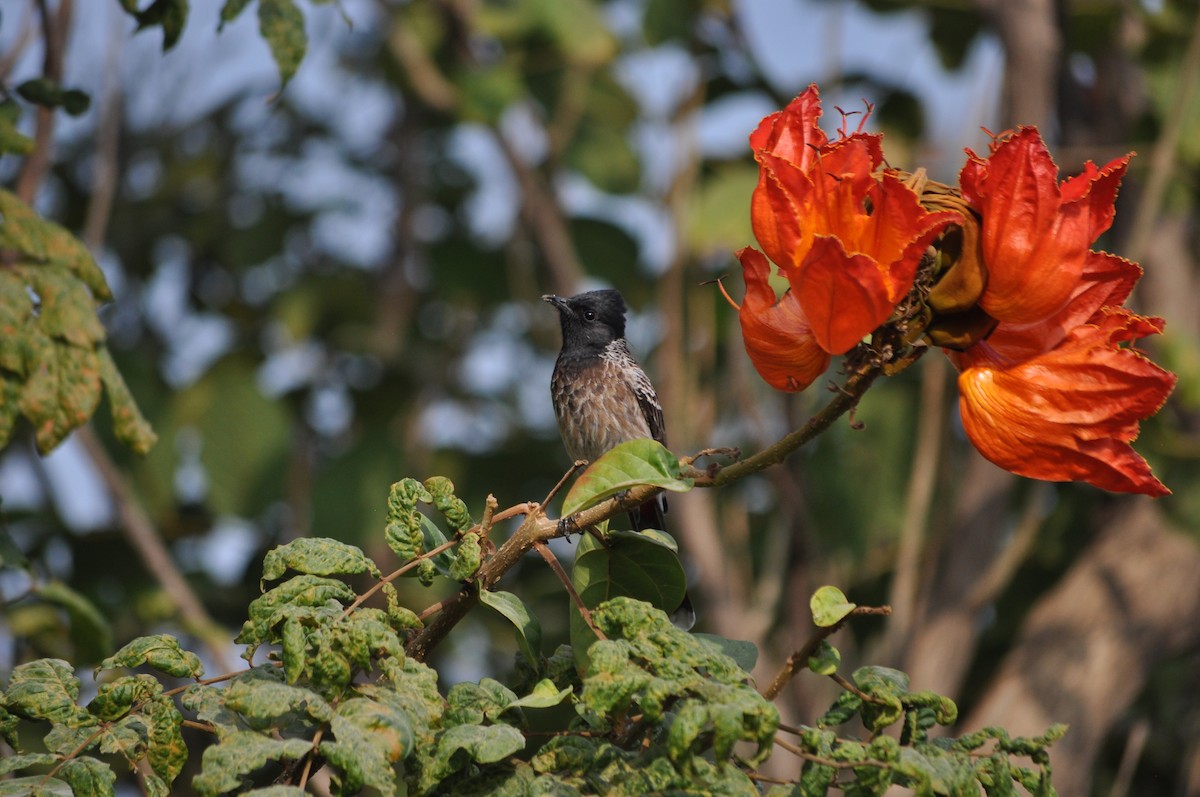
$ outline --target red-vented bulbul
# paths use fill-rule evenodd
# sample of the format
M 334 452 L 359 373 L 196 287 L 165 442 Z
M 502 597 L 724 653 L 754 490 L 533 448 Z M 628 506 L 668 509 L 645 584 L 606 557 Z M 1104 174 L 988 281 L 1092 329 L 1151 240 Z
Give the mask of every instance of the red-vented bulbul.
M 551 394 L 561 436 L 568 454 L 572 459 L 593 462 L 617 444 L 647 437 L 666 445 L 663 411 L 652 383 L 630 353 L 625 337 L 626 302 L 618 291 L 609 289 L 583 293 L 570 298 L 548 295 L 542 297 L 559 311 L 563 342 L 551 379 Z M 634 530 L 665 529 L 666 499 L 660 495 L 628 511 Z M 672 614 L 672 622 L 683 628 L 690 628 L 696 618 L 690 599 L 685 593 L 682 603 Z
M 624 336 L 626 305 L 619 291 L 609 289 L 583 293 L 570 298 L 548 295 L 541 297 L 556 307 L 560 317 L 563 343 L 553 371 L 551 389 L 554 408 L 564 446 L 572 459 L 593 462 L 616 445 L 630 440 L 650 438 L 666 445 L 663 412 L 653 385 L 631 354 Z M 635 530 L 664 529 L 665 500 L 659 497 L 629 511 L 629 516 Z

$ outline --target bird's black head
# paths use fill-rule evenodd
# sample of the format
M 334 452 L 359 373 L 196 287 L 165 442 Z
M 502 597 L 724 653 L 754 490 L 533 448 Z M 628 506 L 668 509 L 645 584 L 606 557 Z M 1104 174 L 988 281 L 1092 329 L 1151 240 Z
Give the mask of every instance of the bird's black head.
M 613 341 L 624 337 L 626 304 L 621 294 L 617 290 L 606 289 L 582 293 L 570 298 L 551 295 L 542 296 L 543 300 L 554 305 L 559 312 L 562 332 L 564 349 L 602 349 Z

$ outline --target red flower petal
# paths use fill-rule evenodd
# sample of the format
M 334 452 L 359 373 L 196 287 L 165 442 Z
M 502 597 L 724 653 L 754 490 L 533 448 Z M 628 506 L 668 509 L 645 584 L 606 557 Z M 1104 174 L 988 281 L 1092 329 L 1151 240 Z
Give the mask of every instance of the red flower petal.
M 981 248 L 990 279 L 980 303 L 985 311 L 1002 322 L 1034 323 L 1059 311 L 1072 297 L 1093 241 L 1112 223 L 1115 195 L 1130 156 L 1114 160 L 1101 169 L 1088 162 L 1083 173 L 1058 185 L 1057 169 L 1036 128 L 1029 127 L 994 145 L 992 153 L 985 161 L 969 151 L 969 160 L 959 176 L 963 195 L 982 215 Z
M 1067 306 L 1048 318 L 1032 324 L 1000 324 L 987 340 L 988 347 L 1009 360 L 1023 360 L 1054 348 L 1075 328 L 1094 319 L 1103 307 L 1117 307 L 1126 300 L 1143 271 L 1136 263 L 1104 252 L 1089 251 L 1081 278 Z
M 923 210 L 916 195 L 893 175 L 885 173 L 878 180 L 870 179 L 863 192 L 853 179 L 839 180 L 822 192 L 816 191 L 806 217 L 816 237 L 798 268 L 784 269 L 820 345 L 831 353 L 842 354 L 886 320 L 911 288 L 922 254 L 940 231 L 958 217 L 952 212 L 931 213 Z
M 746 293 L 738 313 L 746 349 L 757 371 L 766 382 L 779 391 L 801 391 L 827 370 L 831 356 L 818 346 L 792 290 L 778 300 L 769 282 L 770 264 L 761 252 L 748 247 L 736 252 L 742 264 Z
M 1149 466 L 1129 445 L 1137 437 L 1139 421 L 1157 412 L 1172 389 L 1177 378 L 1122 343 L 1162 331 L 1162 320 L 1139 317 L 1122 309 L 1107 308 L 1097 314 L 1096 323 L 1076 327 L 1055 349 L 1017 364 L 1002 359 L 984 342 L 953 358 L 959 367 L 960 409 L 965 430 L 977 449 L 992 462 L 1019 475 L 1053 481 L 1084 481 L 1107 490 L 1161 496 L 1170 492 L 1151 472 Z
M 827 137 L 817 124 L 822 114 L 817 84 L 810 84 L 804 93 L 798 96 L 783 110 L 765 117 L 750 137 L 751 150 L 755 152 L 767 151 L 794 164 L 802 170 L 808 171 L 817 156 L 817 150 L 827 144 Z

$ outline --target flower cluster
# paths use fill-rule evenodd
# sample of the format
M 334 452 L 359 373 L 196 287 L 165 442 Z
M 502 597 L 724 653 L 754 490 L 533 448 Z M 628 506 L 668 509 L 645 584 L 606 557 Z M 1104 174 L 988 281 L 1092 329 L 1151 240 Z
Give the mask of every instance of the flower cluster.
M 831 142 L 817 125 L 822 110 L 815 85 L 781 111 L 765 118 L 749 139 L 761 174 L 752 199 L 753 230 L 762 251 L 748 247 L 738 252 L 747 288 L 738 313 L 747 350 L 759 374 L 777 390 L 801 391 L 826 371 L 833 355 L 844 354 L 881 326 L 902 316 L 930 344 L 943 347 L 959 372 L 960 410 L 967 436 L 985 457 L 1011 472 L 1038 479 L 1084 481 L 1108 490 L 1163 495 L 1170 493 L 1131 446 L 1141 420 L 1157 412 L 1172 389 L 1176 378 L 1126 343 L 1163 331 L 1163 319 L 1140 317 L 1122 306 L 1142 272 L 1136 264 L 1090 247 L 1112 223 L 1116 194 L 1130 155 L 1098 168 L 1088 161 L 1082 173 L 1059 184 L 1056 167 L 1037 130 L 1028 126 L 995 139 L 986 158 L 970 151 L 953 196 L 919 194 L 899 172 L 883 167 L 881 135 L 844 131 Z M 769 281 L 772 260 L 790 287 L 779 299 Z

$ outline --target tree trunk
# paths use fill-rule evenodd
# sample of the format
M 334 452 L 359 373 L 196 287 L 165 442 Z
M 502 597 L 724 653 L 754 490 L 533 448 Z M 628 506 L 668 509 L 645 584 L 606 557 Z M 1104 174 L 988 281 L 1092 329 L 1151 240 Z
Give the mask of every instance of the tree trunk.
M 1037 735 L 1053 722 L 1068 722 L 1071 732 L 1052 748 L 1055 787 L 1063 795 L 1086 795 L 1090 787 L 1093 764 L 1105 736 L 1143 688 L 1150 673 L 1160 661 L 1200 644 L 1200 545 L 1170 529 L 1158 508 L 1149 501 L 1137 500 L 1111 516 L 1095 543 L 1083 553 L 1062 581 L 1035 605 L 984 697 L 963 725 L 968 729 L 1000 724 L 1014 734 Z

